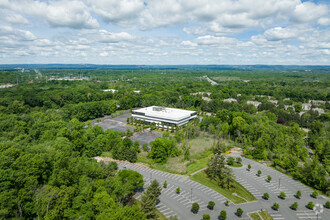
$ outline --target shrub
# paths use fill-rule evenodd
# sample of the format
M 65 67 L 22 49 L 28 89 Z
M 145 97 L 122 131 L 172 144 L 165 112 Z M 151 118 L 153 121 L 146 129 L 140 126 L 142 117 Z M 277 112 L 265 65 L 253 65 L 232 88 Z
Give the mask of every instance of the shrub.
M 298 207 L 298 203 L 296 202 L 294 202 L 291 206 L 292 209 L 296 210 Z
M 192 204 L 192 209 L 191 209 L 193 213 L 197 213 L 198 212 L 200 208 L 199 204 L 195 202 L 195 203 Z
M 309 209 L 313 209 L 315 205 L 314 204 L 311 200 L 307 205 L 307 206 Z
M 263 198 L 267 200 L 269 199 L 269 194 L 268 193 L 264 193 Z
M 210 220 L 211 218 L 209 214 L 203 214 L 203 218 L 201 219 L 206 220 Z
M 177 188 L 176 189 L 176 193 L 178 193 L 178 195 L 181 191 L 180 187 L 179 187 Z
M 215 202 L 213 201 L 209 201 L 208 206 L 209 209 L 213 210 L 214 206 L 215 206 Z
M 313 197 L 316 198 L 317 198 L 318 194 L 317 190 L 316 192 L 315 190 L 312 194 Z
M 249 163 L 248 165 L 248 170 L 252 169 L 251 168 L 251 165 Z
M 225 220 L 227 218 L 227 214 L 225 210 L 222 210 L 219 215 L 220 220 Z
M 285 199 L 286 198 L 286 194 L 283 192 L 281 192 L 279 196 L 281 197 L 279 198 Z
M 260 171 L 262 170 L 258 170 L 257 172 L 258 176 L 260 176 L 262 172 Z
M 233 165 L 235 160 L 234 159 L 233 157 L 229 157 L 227 160 L 227 164 L 229 165 Z
M 300 193 L 302 192 L 298 190 L 296 194 L 297 199 L 298 198 L 301 198 L 302 193 Z
M 166 188 L 167 188 L 167 184 L 168 186 L 166 179 L 164 183 L 163 182 L 163 187 Z
M 272 178 L 269 174 L 267 178 L 267 179 L 269 183 L 272 179 Z
M 330 207 L 330 201 L 328 201 L 325 203 L 325 207 L 329 209 Z
M 143 151 L 147 151 L 145 152 L 149 151 L 149 148 L 147 143 L 143 144 L 142 147 Z
M 238 208 L 236 212 L 239 217 L 242 216 L 243 212 L 244 211 L 240 208 Z
M 226 207 L 227 206 L 229 206 L 229 201 L 227 199 L 225 202 Z
M 237 157 L 236 160 L 236 162 L 240 164 L 242 162 L 242 158 L 241 157 Z
M 273 207 L 274 210 L 278 210 L 279 208 L 279 204 L 278 203 L 274 203 L 272 207 Z

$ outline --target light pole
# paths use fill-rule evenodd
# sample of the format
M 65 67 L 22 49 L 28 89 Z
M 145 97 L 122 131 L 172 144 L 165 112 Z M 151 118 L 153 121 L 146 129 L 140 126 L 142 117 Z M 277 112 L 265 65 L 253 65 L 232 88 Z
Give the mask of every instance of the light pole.
M 193 188 L 191 188 L 191 203 L 192 201 L 192 192 Z
M 279 178 L 279 189 L 280 187 L 280 182 L 281 178 Z
M 217 177 L 217 170 L 218 166 L 217 168 L 218 164 L 218 156 L 219 156 L 217 152 L 215 155 L 216 160 L 215 164 L 216 162 L 215 170 L 216 168 L 216 179 Z

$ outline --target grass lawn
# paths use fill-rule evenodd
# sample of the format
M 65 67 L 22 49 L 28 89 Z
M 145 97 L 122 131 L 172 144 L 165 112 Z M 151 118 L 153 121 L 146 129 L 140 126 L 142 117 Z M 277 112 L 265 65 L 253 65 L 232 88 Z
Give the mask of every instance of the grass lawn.
M 252 195 L 252 194 L 236 181 L 233 182 L 234 187 L 228 190 L 220 187 L 221 186 L 218 186 L 216 182 L 209 179 L 208 178 L 206 174 L 202 171 L 190 177 L 190 179 L 191 179 L 204 185 L 218 192 L 233 202 L 233 203 L 238 204 L 243 203 L 249 201 L 253 201 L 257 199 Z M 235 195 L 232 194 L 235 193 L 240 196 L 239 197 Z
M 148 158 L 147 156 L 148 152 L 142 152 L 138 154 L 138 159 L 137 163 L 143 163 L 147 165 L 151 168 L 167 172 L 179 174 L 184 174 L 188 171 L 186 171 L 186 165 L 190 162 L 188 161 L 183 161 L 183 155 L 181 155 L 177 157 L 172 158 L 168 158 L 168 161 L 164 164 L 159 164 L 153 163 L 152 159 Z
M 190 164 L 188 164 L 186 165 L 187 175 L 191 174 L 192 173 L 207 167 L 208 159 L 208 157 L 206 157 L 201 159 L 188 163 Z
M 260 211 L 258 212 L 263 219 L 266 220 L 273 220 L 272 216 L 269 214 L 267 210 L 263 210 L 265 211 Z
M 188 141 L 187 144 L 190 145 L 190 154 L 193 159 L 197 154 L 198 157 L 198 155 L 206 150 L 211 148 L 214 142 L 214 138 L 206 133 L 205 132 L 201 132 L 199 136 L 195 138 Z
M 253 212 L 253 213 L 248 214 L 251 219 L 254 220 L 262 220 L 262 217 L 261 219 L 257 212 Z
M 203 132 L 202 132 L 199 137 L 189 140 L 188 144 L 191 148 L 190 149 L 190 160 L 184 161 L 183 159 L 183 155 L 176 157 L 172 158 L 168 158 L 168 161 L 164 164 L 155 164 L 151 159 L 147 157 L 148 152 L 143 152 L 139 153 L 137 162 L 147 164 L 151 168 L 173 173 L 184 175 L 188 175 L 194 172 L 207 167 L 208 160 L 212 153 L 210 149 L 212 146 L 214 139 L 210 136 Z M 181 148 L 179 145 L 179 149 Z

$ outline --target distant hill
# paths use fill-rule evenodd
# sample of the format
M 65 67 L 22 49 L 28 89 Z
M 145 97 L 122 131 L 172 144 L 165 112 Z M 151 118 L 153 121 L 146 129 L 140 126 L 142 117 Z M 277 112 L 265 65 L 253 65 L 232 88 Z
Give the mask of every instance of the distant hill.
M 17 68 L 34 69 L 32 68 L 43 69 L 92 69 L 127 70 L 144 70 L 142 69 L 151 70 L 149 69 L 156 70 L 203 70 L 201 69 L 210 70 L 229 70 L 252 71 L 257 70 L 280 71 L 310 71 L 330 71 L 330 65 L 323 66 L 315 65 L 302 66 L 298 65 L 106 65 L 84 64 L 0 64 L 0 70 L 6 71 L 10 71 L 17 70 Z

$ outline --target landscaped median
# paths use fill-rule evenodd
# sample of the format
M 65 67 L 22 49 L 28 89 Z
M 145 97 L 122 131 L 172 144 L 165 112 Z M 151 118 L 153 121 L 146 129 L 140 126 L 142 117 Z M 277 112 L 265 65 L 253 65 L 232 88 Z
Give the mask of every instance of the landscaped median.
M 232 182 L 233 186 L 229 189 L 222 188 L 214 181 L 209 179 L 205 173 L 205 172 L 202 171 L 190 177 L 190 179 L 200 183 L 218 192 L 230 200 L 235 204 L 239 204 L 251 201 L 255 201 L 256 199 L 250 192 L 237 182 L 235 181 Z
M 270 214 L 269 214 L 267 210 L 262 210 L 264 211 L 259 211 L 248 213 L 248 216 L 253 220 L 273 220 L 273 219 Z

